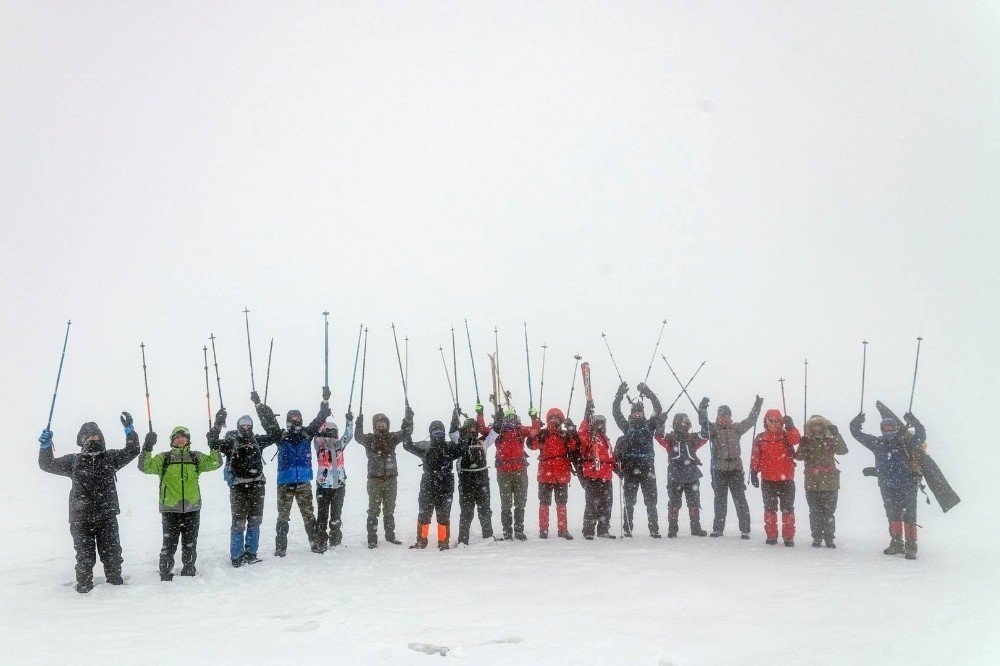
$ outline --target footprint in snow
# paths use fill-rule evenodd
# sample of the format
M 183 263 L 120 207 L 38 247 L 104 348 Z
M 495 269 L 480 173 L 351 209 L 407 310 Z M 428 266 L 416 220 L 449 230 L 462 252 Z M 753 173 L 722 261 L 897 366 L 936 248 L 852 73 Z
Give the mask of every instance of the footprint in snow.
M 315 620 L 310 620 L 301 624 L 288 627 L 285 628 L 285 631 L 292 632 L 309 632 L 318 630 L 320 627 L 320 623 Z

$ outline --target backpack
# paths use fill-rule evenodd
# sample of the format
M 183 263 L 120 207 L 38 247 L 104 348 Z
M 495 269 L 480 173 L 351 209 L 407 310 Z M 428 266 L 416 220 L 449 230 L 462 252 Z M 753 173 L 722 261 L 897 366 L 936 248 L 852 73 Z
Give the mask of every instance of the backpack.
M 264 463 L 259 445 L 252 439 L 248 443 L 238 438 L 228 458 L 228 467 L 234 480 L 253 480 L 262 476 Z

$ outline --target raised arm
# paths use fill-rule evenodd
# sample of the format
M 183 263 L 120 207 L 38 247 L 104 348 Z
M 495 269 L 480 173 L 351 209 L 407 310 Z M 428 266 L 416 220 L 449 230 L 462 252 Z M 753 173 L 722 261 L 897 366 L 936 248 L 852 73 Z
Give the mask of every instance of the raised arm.
M 354 439 L 363 447 L 367 449 L 369 444 L 369 438 L 365 433 L 363 427 L 363 414 L 359 414 L 354 423 Z
M 876 436 L 870 435 L 862 432 L 861 428 L 865 418 L 864 413 L 859 413 L 850 423 L 850 430 L 852 437 L 868 449 L 874 453 L 878 440 Z
M 662 406 L 658 398 L 650 388 L 644 384 L 641 384 L 637 387 L 641 395 L 645 395 L 651 402 L 653 413 L 649 420 L 655 423 L 659 423 L 663 416 L 663 411 Z
M 73 453 L 55 459 L 52 446 L 52 433 L 49 429 L 44 429 L 38 439 L 40 446 L 38 460 L 39 468 L 43 471 L 57 475 L 66 476 L 72 476 Z
M 628 423 L 621 410 L 621 405 L 628 388 L 626 383 L 622 382 L 618 389 L 612 404 L 612 415 L 617 425 L 622 432 L 627 432 L 628 428 Z
M 311 437 L 320 431 L 327 417 L 332 413 L 329 406 L 329 399 L 330 393 L 329 388 L 324 387 L 323 392 L 323 399 L 320 405 L 319 410 L 316 416 L 303 430 L 303 434 L 307 437 Z
M 341 440 L 340 447 L 343 450 L 352 441 L 354 434 L 354 425 L 353 416 L 349 411 L 345 417 L 345 430 Z
M 907 447 L 912 451 L 922 446 L 926 440 L 926 429 L 912 413 L 907 412 L 904 416 L 906 424 L 914 428 L 914 434 L 907 441 Z
M 255 436 L 260 447 L 264 448 L 270 445 L 276 444 L 281 440 L 282 430 L 280 425 L 272 409 L 265 404 L 258 401 L 255 405 L 256 411 L 261 425 L 264 430 L 264 434 Z
M 737 431 L 739 436 L 742 436 L 756 424 L 759 417 L 763 402 L 763 399 L 758 395 L 757 395 L 753 406 L 747 418 L 737 424 Z
M 403 448 L 407 451 L 424 461 L 426 453 L 429 448 L 431 443 L 429 440 L 425 440 L 414 442 L 410 436 L 407 436 L 402 443 Z

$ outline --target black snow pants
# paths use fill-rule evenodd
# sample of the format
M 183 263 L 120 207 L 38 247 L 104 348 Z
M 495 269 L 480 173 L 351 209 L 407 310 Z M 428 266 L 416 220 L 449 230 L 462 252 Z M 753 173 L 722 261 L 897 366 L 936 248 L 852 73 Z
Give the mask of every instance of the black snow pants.
M 418 524 L 430 524 L 434 515 L 438 525 L 450 525 L 450 517 L 454 493 L 454 478 L 450 470 L 447 474 L 431 474 L 423 473 L 418 498 Z
M 631 535 L 634 524 L 634 509 L 638 496 L 638 492 L 641 487 L 647 514 L 649 531 L 651 535 L 659 535 L 657 506 L 658 495 L 655 470 L 651 464 L 647 467 L 638 467 L 627 470 L 623 477 L 624 512 L 623 531 L 624 535 Z
M 493 538 L 490 481 L 489 471 L 485 469 L 477 471 L 459 471 L 459 497 L 460 513 L 458 542 L 468 544 L 474 514 L 477 510 L 483 538 Z
M 120 543 L 117 515 L 112 514 L 105 517 L 92 520 L 75 520 L 69 524 L 76 554 L 76 578 L 78 584 L 91 584 L 93 577 L 93 569 L 99 556 L 104 568 L 106 580 L 120 579 L 123 559 Z
M 175 513 L 165 512 L 161 514 L 163 535 L 163 542 L 159 558 L 159 571 L 162 579 L 171 577 L 174 564 L 174 557 L 179 541 L 182 549 L 182 566 L 181 575 L 192 576 L 196 573 L 195 565 L 197 557 L 197 542 L 200 525 L 200 511 L 194 511 L 183 513 Z
M 524 535 L 524 517 L 527 498 L 528 480 L 527 469 L 523 470 L 497 473 L 501 504 L 501 521 L 505 539 L 511 539 L 513 534 Z
M 597 536 L 605 536 L 609 534 L 614 492 L 613 481 L 606 481 L 581 477 L 585 492 L 585 506 L 582 532 L 585 537 L 595 536 L 595 527 Z
M 367 488 L 369 502 L 366 525 L 369 544 L 377 542 L 377 531 L 379 515 L 382 513 L 386 540 L 396 540 L 394 513 L 397 495 L 397 477 L 368 477 Z
M 317 528 L 318 540 L 321 547 L 325 548 L 328 543 L 333 546 L 339 546 L 342 541 L 342 513 L 346 492 L 346 486 L 342 484 L 336 488 L 316 487 L 317 513 Z

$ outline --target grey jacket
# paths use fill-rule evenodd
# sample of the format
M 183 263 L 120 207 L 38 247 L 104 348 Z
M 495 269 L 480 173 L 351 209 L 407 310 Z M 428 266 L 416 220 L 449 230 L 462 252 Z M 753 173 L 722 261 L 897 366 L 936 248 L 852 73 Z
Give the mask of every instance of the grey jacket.
M 711 451 L 711 467 L 718 471 L 743 471 L 740 440 L 756 423 L 760 413 L 761 406 L 757 403 L 745 420 L 738 422 L 734 422 L 727 426 L 721 426 L 716 422 L 709 422 L 709 435 Z M 707 421 L 707 414 L 702 414 L 700 420 Z

